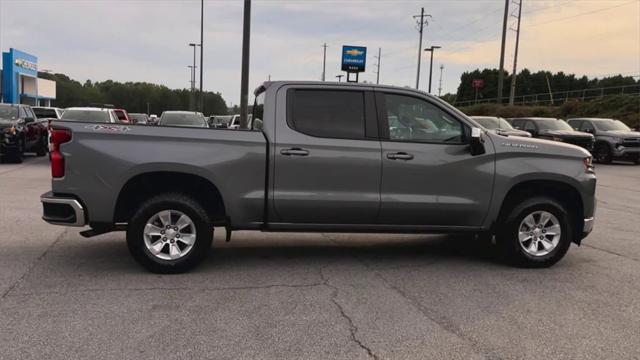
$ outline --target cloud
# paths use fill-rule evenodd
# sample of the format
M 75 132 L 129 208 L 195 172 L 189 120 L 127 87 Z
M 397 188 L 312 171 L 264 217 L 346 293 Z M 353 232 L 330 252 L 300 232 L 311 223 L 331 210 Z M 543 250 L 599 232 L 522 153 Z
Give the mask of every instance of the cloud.
M 418 34 L 414 17 L 424 4 L 426 13 L 432 15 L 424 34 L 424 46 L 441 45 L 434 58 L 434 89 L 439 78 L 438 65 L 444 64 L 443 92 L 456 92 L 461 72 L 484 67 L 497 67 L 504 1 L 500 0 L 473 1 L 254 1 L 252 8 L 251 71 L 250 83 L 253 88 L 268 78 L 319 80 L 322 72 L 322 44 L 327 42 L 327 79 L 332 80 L 340 71 L 340 51 L 343 44 L 368 46 L 367 71 L 360 80 L 375 81 L 374 65 L 378 47 L 382 48 L 381 82 L 401 86 L 415 85 Z M 64 73 L 81 81 L 90 80 L 148 81 L 180 89 L 189 85 L 189 68 L 193 54 L 188 42 L 199 42 L 200 1 L 73 1 L 69 0 L 31 1 L 0 0 L 0 48 L 5 51 L 13 47 L 38 55 L 41 68 Z M 524 1 L 519 68 L 545 69 L 591 75 L 640 71 L 640 1 L 557 1 Z M 207 1 L 205 2 L 204 89 L 220 91 L 229 102 L 237 103 L 239 99 L 242 27 L 242 3 L 238 1 Z M 424 53 L 420 88 L 427 88 L 428 60 Z M 508 40 L 506 67 L 511 68 L 514 38 L 511 31 Z

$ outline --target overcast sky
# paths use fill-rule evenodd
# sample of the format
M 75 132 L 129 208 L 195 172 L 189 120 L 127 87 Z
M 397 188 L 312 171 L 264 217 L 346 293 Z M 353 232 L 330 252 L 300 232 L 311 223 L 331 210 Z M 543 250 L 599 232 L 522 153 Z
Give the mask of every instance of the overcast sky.
M 382 47 L 381 83 L 403 86 L 415 86 L 418 41 L 418 33 L 413 15 L 419 14 L 421 6 L 432 16 L 425 31 L 423 46 L 438 45 L 443 47 L 434 54 L 433 92 L 437 94 L 440 64 L 444 65 L 442 92 L 456 92 L 461 72 L 478 68 L 498 66 L 501 28 L 504 0 L 390 1 L 293 1 L 253 1 L 252 14 L 250 85 L 252 89 L 271 75 L 272 79 L 319 80 L 322 72 L 322 43 L 327 42 L 327 80 L 334 80 L 339 73 L 340 50 L 343 44 L 367 46 L 367 70 L 359 79 L 375 82 L 374 65 L 378 47 Z M 111 1 L 70 0 L 58 1 L 0 0 L 0 50 L 7 51 L 11 46 L 39 57 L 39 69 L 63 73 L 79 81 L 90 80 L 144 81 L 163 84 L 173 88 L 188 87 L 193 53 L 187 43 L 200 41 L 200 1 L 181 0 Z M 519 66 L 535 70 L 543 69 L 596 76 L 621 73 L 633 76 L 640 75 L 640 0 L 558 0 L 544 1 L 524 0 Z M 227 103 L 237 104 L 239 100 L 242 26 L 242 1 L 205 1 L 204 50 L 204 89 L 221 92 Z M 420 88 L 428 87 L 428 54 L 424 54 Z M 505 67 L 510 70 L 512 65 L 514 36 L 510 31 Z

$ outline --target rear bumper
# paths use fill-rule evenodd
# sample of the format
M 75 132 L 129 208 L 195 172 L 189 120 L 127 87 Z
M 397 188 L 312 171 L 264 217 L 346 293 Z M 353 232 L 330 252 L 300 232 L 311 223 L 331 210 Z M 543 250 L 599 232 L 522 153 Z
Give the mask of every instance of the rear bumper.
M 41 202 L 43 206 L 43 214 L 42 219 L 50 224 L 81 227 L 87 224 L 84 207 L 77 199 L 70 197 L 62 197 L 54 195 L 51 191 L 41 196 Z

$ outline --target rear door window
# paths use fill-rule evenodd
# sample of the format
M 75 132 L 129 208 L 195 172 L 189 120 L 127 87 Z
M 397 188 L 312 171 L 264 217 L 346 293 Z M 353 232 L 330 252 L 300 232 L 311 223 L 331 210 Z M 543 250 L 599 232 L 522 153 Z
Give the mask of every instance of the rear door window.
M 294 89 L 292 93 L 291 115 L 287 117 L 289 126 L 299 132 L 309 135 L 318 137 L 352 139 L 365 139 L 365 114 L 364 91 L 334 90 L 314 90 Z

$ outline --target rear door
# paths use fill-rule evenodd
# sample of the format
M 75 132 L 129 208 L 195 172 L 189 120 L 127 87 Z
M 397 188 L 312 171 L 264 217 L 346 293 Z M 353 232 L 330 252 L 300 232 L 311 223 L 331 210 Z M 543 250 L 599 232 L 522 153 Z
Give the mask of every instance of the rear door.
M 273 222 L 307 224 L 372 224 L 376 221 L 380 204 L 381 151 L 377 133 L 377 126 L 373 94 L 370 89 L 359 86 L 322 87 L 292 85 L 279 88 L 276 102 L 287 106 L 278 108 L 276 118 L 273 195 L 276 218 Z
M 494 178 L 494 150 L 490 143 L 485 144 L 486 154 L 471 156 L 469 143 L 470 125 L 464 123 L 459 117 L 434 100 L 409 93 L 385 91 L 376 93 L 376 104 L 379 112 L 382 152 L 382 171 L 380 224 L 459 227 L 464 226 L 473 227 L 481 225 L 489 208 Z

